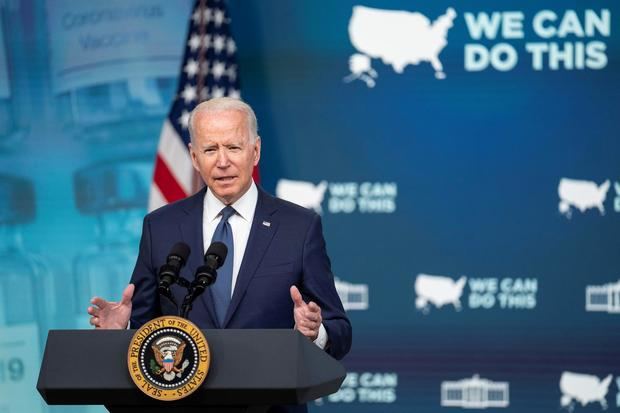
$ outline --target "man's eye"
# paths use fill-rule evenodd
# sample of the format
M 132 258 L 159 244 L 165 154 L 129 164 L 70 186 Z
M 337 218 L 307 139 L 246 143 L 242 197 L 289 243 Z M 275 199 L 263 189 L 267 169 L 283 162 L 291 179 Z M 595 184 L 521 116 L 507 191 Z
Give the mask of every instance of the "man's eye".
M 215 152 L 215 148 L 207 148 L 203 151 L 206 153 L 213 153 Z

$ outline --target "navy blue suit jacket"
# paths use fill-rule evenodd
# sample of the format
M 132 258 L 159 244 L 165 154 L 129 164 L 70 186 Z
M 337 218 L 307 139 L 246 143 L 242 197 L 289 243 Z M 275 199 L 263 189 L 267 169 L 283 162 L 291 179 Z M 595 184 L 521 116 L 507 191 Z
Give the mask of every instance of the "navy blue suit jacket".
M 223 324 L 219 326 L 209 289 L 195 301 L 189 319 L 202 328 L 276 328 L 289 329 L 294 327 L 293 304 L 289 290 L 292 285 L 297 286 L 306 302 L 313 301 L 321 307 L 323 322 L 329 339 L 326 351 L 337 359 L 341 359 L 350 350 L 352 335 L 351 326 L 336 291 L 323 236 L 320 217 L 314 212 L 272 196 L 259 188 L 257 205 L 248 241 L 228 311 Z M 136 328 L 153 318 L 163 315 L 157 288 L 158 283 L 157 272 L 175 243 L 182 241 L 188 244 L 192 252 L 180 275 L 190 281 L 194 279 L 194 270 L 203 263 L 203 215 L 205 188 L 198 193 L 185 199 L 158 209 L 145 217 L 138 259 L 131 280 L 136 288 L 132 302 L 131 327 Z M 176 301 L 180 306 L 186 293 L 185 289 L 176 285 L 171 288 Z

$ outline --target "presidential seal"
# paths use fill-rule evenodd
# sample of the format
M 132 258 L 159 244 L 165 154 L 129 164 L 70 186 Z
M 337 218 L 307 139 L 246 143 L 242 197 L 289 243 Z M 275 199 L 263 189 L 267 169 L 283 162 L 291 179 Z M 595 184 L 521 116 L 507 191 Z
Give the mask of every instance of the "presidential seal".
M 181 399 L 191 394 L 201 386 L 208 372 L 211 357 L 207 341 L 198 327 L 188 320 L 178 317 L 166 316 L 152 320 L 137 330 L 131 341 L 128 353 L 128 367 L 131 378 L 139 389 L 147 395 L 158 400 L 171 401 Z

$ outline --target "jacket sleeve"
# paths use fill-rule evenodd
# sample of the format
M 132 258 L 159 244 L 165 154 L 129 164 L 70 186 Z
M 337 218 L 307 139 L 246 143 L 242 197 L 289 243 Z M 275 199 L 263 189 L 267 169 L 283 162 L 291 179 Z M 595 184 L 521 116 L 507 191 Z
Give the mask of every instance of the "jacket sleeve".
M 326 244 L 323 236 L 321 220 L 319 215 L 315 215 L 305 237 L 303 256 L 303 279 L 301 287 L 301 292 L 306 302 L 313 301 L 321 307 L 322 321 L 327 333 L 328 341 L 325 350 L 336 359 L 341 359 L 349 352 L 352 341 L 352 328 L 336 290 L 329 257 L 326 251 Z
M 130 328 L 138 328 L 148 321 L 161 315 L 159 300 L 159 295 L 157 292 L 157 274 L 153 264 L 152 253 L 152 246 L 150 220 L 149 215 L 144 218 L 142 233 L 137 261 L 130 281 L 135 285 L 135 292 L 132 301 L 132 311 L 130 321 Z

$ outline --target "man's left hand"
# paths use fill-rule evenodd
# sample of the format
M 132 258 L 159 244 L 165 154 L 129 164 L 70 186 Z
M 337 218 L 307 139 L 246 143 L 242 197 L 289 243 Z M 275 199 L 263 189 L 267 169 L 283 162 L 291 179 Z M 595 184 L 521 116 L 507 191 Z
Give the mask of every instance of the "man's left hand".
M 293 285 L 290 289 L 290 294 L 294 304 L 294 312 L 295 328 L 312 341 L 316 340 L 318 336 L 320 327 L 322 322 L 321 309 L 317 304 L 313 302 L 305 303 L 297 287 Z

